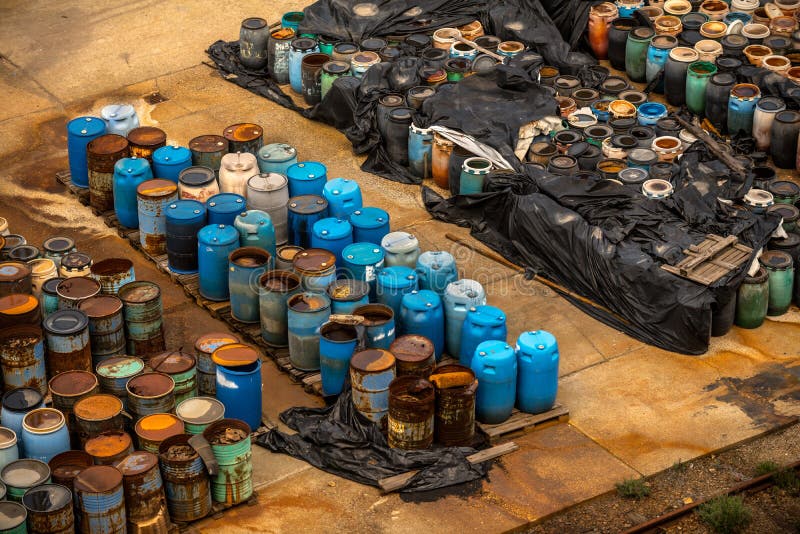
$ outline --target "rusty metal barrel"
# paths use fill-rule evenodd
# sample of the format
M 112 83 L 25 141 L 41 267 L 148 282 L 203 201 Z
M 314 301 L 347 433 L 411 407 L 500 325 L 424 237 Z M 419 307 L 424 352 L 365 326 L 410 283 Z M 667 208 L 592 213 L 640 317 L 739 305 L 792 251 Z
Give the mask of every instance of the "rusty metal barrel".
M 52 399 L 53 407 L 61 411 L 65 416 L 73 447 L 78 447 L 80 442 L 74 412 L 74 405 L 81 399 L 99 392 L 100 388 L 97 377 L 91 372 L 79 370 L 71 370 L 59 374 L 53 377 L 48 384 Z
M 228 141 L 228 153 L 247 152 L 256 156 L 259 150 L 263 145 L 263 129 L 259 125 L 251 123 L 239 123 L 228 126 L 223 132 L 223 137 Z
M 48 376 L 53 377 L 62 372 L 73 370 L 92 371 L 93 367 L 90 343 L 89 326 L 89 320 L 85 313 L 78 309 L 63 309 L 55 312 L 42 321 L 46 337 L 46 367 Z
M 395 377 L 395 358 L 389 351 L 372 348 L 355 353 L 350 362 L 350 377 L 352 388 L 352 401 L 358 411 L 371 421 L 382 424 L 388 413 L 389 385 Z
M 82 471 L 74 480 L 74 493 L 81 515 L 80 524 L 83 533 L 126 534 L 126 514 L 122 473 L 113 466 L 92 466 Z
M 125 353 L 126 343 L 122 310 L 123 306 L 122 301 L 114 295 L 98 295 L 82 301 L 77 308 L 87 315 L 92 369 L 96 369 L 99 364 L 108 359 Z
M 126 387 L 127 383 L 131 378 L 140 374 L 144 371 L 145 365 L 142 359 L 132 356 L 121 356 L 110 358 L 97 365 L 96 372 L 100 385 L 101 391 L 116 396 L 121 400 L 125 409 L 127 409 L 127 391 Z
M 92 457 L 84 451 L 80 450 L 71 450 L 57 454 L 47 463 L 51 471 L 52 482 L 58 484 L 65 486 L 72 490 L 74 478 L 83 470 L 90 466 L 94 465 Z
M 196 397 L 198 392 L 197 379 L 197 369 L 196 360 L 193 355 L 177 351 L 167 351 L 149 359 L 149 366 L 153 371 L 168 374 L 174 381 L 174 392 L 176 405 L 189 398 Z
M 210 445 L 213 454 L 219 465 L 219 472 L 211 478 L 211 488 L 214 501 L 231 505 L 246 501 L 253 493 L 251 440 L 250 436 L 251 430 L 249 425 L 243 421 L 236 419 L 223 419 L 208 426 L 203 432 L 203 436 Z
M 135 281 L 135 272 L 133 264 L 131 260 L 124 258 L 107 258 L 91 265 L 90 272 L 92 277 L 100 283 L 101 287 L 101 293 L 108 295 L 116 295 L 121 287 L 131 282 Z
M 137 198 L 137 210 L 139 222 L 140 244 L 143 250 L 152 256 L 158 256 L 166 253 L 166 214 L 169 204 L 178 200 L 178 185 L 169 180 L 157 178 L 140 183 L 136 190 Z
M 159 447 L 159 464 L 161 469 L 170 517 L 174 520 L 187 522 L 205 517 L 212 510 L 212 502 L 209 476 L 202 459 L 199 455 L 189 444 L 189 435 L 182 434 L 170 437 L 163 441 Z
M 464 366 L 453 364 L 446 364 L 436 368 L 430 378 L 436 389 L 435 438 L 437 443 L 448 446 L 470 446 L 474 435 L 475 417 L 475 399 L 478 383 L 472 370 Z M 464 380 L 456 381 L 449 381 L 445 376 L 443 380 L 437 380 L 437 376 L 456 374 Z
M 136 451 L 117 463 L 115 467 L 122 472 L 128 533 L 165 533 L 169 531 L 170 524 L 162 478 L 159 469 L 158 458 L 154 453 L 143 451 Z
M 88 180 L 91 206 L 100 212 L 105 212 L 114 208 L 113 189 L 113 178 L 115 162 L 129 156 L 129 143 L 126 138 L 115 134 L 105 134 L 90 141 L 87 146 L 87 152 Z
M 213 135 L 201 135 L 194 138 L 189 141 L 189 148 L 192 154 L 192 165 L 197 166 L 203 166 L 212 169 L 218 176 L 222 158 L 229 150 L 229 143 L 223 136 Z
M 22 502 L 27 511 L 27 526 L 29 534 L 70 534 L 75 532 L 72 491 L 68 488 L 62 485 L 50 483 L 41 485 L 30 489 L 23 495 Z
M 41 329 L 35 326 L 23 325 L 24 326 L 11 327 L 0 330 L 0 365 L 6 390 L 23 387 L 28 387 L 38 390 L 43 395 L 47 395 L 47 386 L 45 370 L 45 356 L 44 337 Z
M 0 297 L 0 328 L 10 327 L 20 325 L 29 325 L 38 326 L 41 321 L 41 307 L 38 299 L 30 294 L 13 294 L 4 297 Z
M 426 378 L 432 373 L 436 364 L 434 344 L 431 340 L 424 336 L 413 334 L 397 337 L 390 346 L 389 351 L 396 357 L 396 373 L 398 378 L 404 376 L 414 376 Z
M 13 294 L 32 294 L 32 272 L 29 266 L 20 262 L 0 262 L 0 297 L 7 296 Z
M 165 350 L 165 343 L 163 329 L 161 290 L 157 284 L 147 281 L 135 281 L 127 284 L 120 289 L 118 295 L 124 304 L 123 311 L 127 340 L 127 351 L 128 355 L 144 356 L 154 354 Z
M 59 283 L 56 289 L 58 300 L 58 306 L 59 310 L 68 309 L 76 309 L 81 301 L 100 293 L 101 287 L 100 283 L 94 279 L 86 276 L 66 278 Z
M 103 432 L 87 440 L 84 446 L 84 450 L 91 456 L 92 460 L 95 465 L 114 465 L 123 459 L 134 451 L 133 441 L 131 437 L 127 432 L 114 430 Z
M 241 343 L 240 339 L 235 335 L 227 333 L 214 332 L 200 336 L 195 343 L 195 352 L 197 363 L 197 372 L 198 390 L 200 395 L 216 396 L 216 364 L 212 361 L 212 356 L 215 350 L 224 345 Z
M 151 167 L 153 163 L 153 153 L 159 148 L 166 146 L 167 135 L 164 131 L 156 127 L 148 126 L 140 126 L 129 131 L 127 135 L 127 139 L 129 143 L 130 155 L 134 157 L 143 158 L 147 159 Z
M 130 379 L 126 386 L 128 397 L 128 409 L 135 422 L 147 415 L 161 413 L 173 413 L 175 408 L 174 381 L 168 374 L 151 372 L 141 374 Z
M 123 406 L 121 400 L 110 394 L 96 394 L 82 398 L 74 404 L 73 409 L 80 445 L 84 446 L 87 440 L 105 431 L 124 431 L 125 425 L 125 419 L 123 413 Z
M 135 423 L 135 432 L 138 443 L 138 449 L 157 454 L 160 445 L 166 438 L 184 433 L 184 425 L 183 421 L 173 414 L 167 413 L 161 413 L 144 416 Z
M 426 449 L 430 447 L 433 441 L 435 402 L 435 391 L 433 385 L 426 379 L 414 375 L 395 378 L 389 386 L 388 427 L 388 442 L 390 447 L 407 450 Z

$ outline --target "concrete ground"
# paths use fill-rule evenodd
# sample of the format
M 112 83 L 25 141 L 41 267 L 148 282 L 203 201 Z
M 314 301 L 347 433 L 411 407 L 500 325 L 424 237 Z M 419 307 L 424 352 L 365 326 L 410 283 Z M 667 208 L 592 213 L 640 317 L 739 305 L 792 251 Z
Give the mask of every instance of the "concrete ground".
M 178 2 L 155 0 L 97 2 L 69 0 L 57 4 L 34 0 L 23 3 L 0 0 L 0 92 L 5 98 L 0 110 L 0 215 L 8 219 L 12 232 L 24 234 L 32 244 L 40 244 L 51 235 L 75 237 L 79 248 L 98 258 L 122 256 L 134 259 L 137 278 L 156 281 L 162 286 L 169 348 L 190 348 L 199 333 L 226 328 L 184 297 L 183 292 L 56 183 L 53 175 L 67 167 L 65 125 L 72 116 L 97 113 L 105 103 L 134 103 L 143 124 L 157 125 L 168 133 L 169 141 L 184 145 L 195 135 L 220 132 L 228 124 L 246 121 L 263 125 L 266 142 L 286 142 L 296 146 L 301 158 L 324 161 L 331 175 L 358 179 L 367 203 L 390 211 L 393 229 L 406 229 L 419 236 L 425 249 L 451 249 L 459 261 L 461 275 L 483 281 L 491 303 L 507 311 L 510 340 L 528 329 L 545 329 L 557 335 L 561 352 L 561 379 L 558 401 L 570 409 L 571 421 L 517 438 L 520 450 L 505 457 L 491 469 L 488 479 L 434 495 L 413 496 L 383 495 L 377 490 L 329 475 L 294 459 L 257 449 L 254 454 L 258 506 L 232 509 L 220 520 L 205 520 L 195 526 L 201 532 L 377 531 L 384 532 L 482 532 L 520 529 L 532 521 L 609 490 L 621 479 L 647 475 L 791 422 L 800 412 L 799 376 L 800 313 L 797 309 L 752 331 L 737 329 L 714 341 L 706 356 L 682 356 L 647 346 L 588 317 L 539 284 L 524 281 L 512 271 L 452 244 L 443 237 L 446 230 L 468 238 L 466 231 L 432 220 L 421 205 L 418 187 L 395 184 L 361 172 L 345 137 L 330 127 L 314 123 L 221 79 L 213 70 L 202 64 L 205 48 L 217 39 L 236 39 L 241 18 L 257 15 L 275 22 L 283 12 L 304 7 L 299 1 L 209 0 Z M 264 418 L 274 423 L 288 406 L 321 404 L 268 363 L 264 367 Z M 142 98 L 156 91 L 167 100 L 152 106 Z

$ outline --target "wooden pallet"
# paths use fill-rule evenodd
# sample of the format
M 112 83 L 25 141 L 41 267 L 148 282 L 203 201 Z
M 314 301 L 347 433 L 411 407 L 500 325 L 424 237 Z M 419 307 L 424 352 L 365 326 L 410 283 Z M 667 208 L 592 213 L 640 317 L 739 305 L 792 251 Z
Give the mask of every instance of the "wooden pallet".
M 740 267 L 751 257 L 753 250 L 739 243 L 736 236 L 723 237 L 712 234 L 708 234 L 703 242 L 697 245 L 693 245 L 683 251 L 686 257 L 674 266 L 662 264 L 661 268 L 676 275 L 702 284 L 707 286 L 712 284 Z
M 202 518 L 189 522 L 185 522 L 172 520 L 169 534 L 176 534 L 190 531 L 195 523 L 208 519 L 218 520 L 222 518 L 225 511 L 233 508 L 245 506 L 254 506 L 258 504 L 258 495 L 256 491 L 253 491 L 253 494 L 245 501 L 235 504 L 228 504 L 216 502 L 212 502 L 212 507 L 208 515 Z
M 496 424 L 488 424 L 478 423 L 478 427 L 488 436 L 491 445 L 508 440 L 538 429 L 558 423 L 563 423 L 569 421 L 569 410 L 564 406 L 557 404 L 551 410 L 538 414 L 530 414 L 514 409 L 510 417 L 502 423 Z
M 241 337 L 242 341 L 257 346 L 263 355 L 273 360 L 282 371 L 289 375 L 293 381 L 303 386 L 307 392 L 322 396 L 321 379 L 320 373 L 301 371 L 293 367 L 289 359 L 288 349 L 283 347 L 274 347 L 263 340 L 259 324 L 242 323 L 231 316 L 229 301 L 212 301 L 205 298 L 199 292 L 199 274 L 178 274 L 169 269 L 166 255 L 153 256 L 142 249 L 138 230 L 125 228 L 120 225 L 113 210 L 100 213 L 93 209 L 96 215 L 102 218 L 107 226 L 116 230 L 119 236 L 128 241 L 131 247 L 155 264 L 158 270 L 170 277 L 173 282 L 182 287 L 186 295 L 213 317 L 224 322 Z M 56 180 L 65 186 L 70 193 L 78 199 L 81 204 L 89 206 L 89 194 L 87 189 L 77 187 L 72 184 L 69 170 L 56 173 Z

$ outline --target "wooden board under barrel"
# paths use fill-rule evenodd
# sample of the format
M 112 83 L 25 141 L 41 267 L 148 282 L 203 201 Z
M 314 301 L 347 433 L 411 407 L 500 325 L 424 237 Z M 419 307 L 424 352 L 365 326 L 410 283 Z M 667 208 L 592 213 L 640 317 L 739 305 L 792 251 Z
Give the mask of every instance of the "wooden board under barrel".
M 511 416 L 504 422 L 496 424 L 488 424 L 478 423 L 478 428 L 487 435 L 491 444 L 494 444 L 505 441 L 514 437 L 558 423 L 563 423 L 569 421 L 569 409 L 557 403 L 551 410 L 538 414 L 531 414 L 522 412 L 516 409 L 513 410 Z

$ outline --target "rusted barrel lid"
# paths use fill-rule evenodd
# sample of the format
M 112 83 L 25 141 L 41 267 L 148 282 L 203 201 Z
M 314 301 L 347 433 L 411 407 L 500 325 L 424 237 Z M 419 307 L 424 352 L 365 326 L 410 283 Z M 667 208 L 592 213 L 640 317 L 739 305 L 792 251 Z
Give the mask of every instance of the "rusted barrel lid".
M 201 335 L 195 342 L 195 349 L 199 352 L 207 354 L 212 354 L 215 350 L 221 346 L 229 344 L 239 343 L 241 342 L 239 338 L 232 334 L 216 332 Z
M 77 491 L 91 493 L 104 493 L 109 492 L 117 488 L 122 482 L 122 473 L 114 467 L 110 466 L 97 465 L 87 468 L 77 475 L 74 481 L 74 489 Z
M 84 446 L 86 452 L 95 458 L 112 458 L 128 450 L 132 447 L 132 439 L 128 433 L 120 431 L 106 431 L 88 439 Z
M 371 348 L 356 353 L 352 358 L 350 364 L 351 368 L 365 373 L 384 372 L 394 367 L 396 361 L 394 356 L 388 351 L 381 349 Z
M 191 424 L 207 424 L 219 420 L 224 416 L 225 408 L 223 404 L 217 399 L 210 397 L 193 397 L 183 401 L 177 406 L 176 411 L 177 416 L 182 420 Z
M 64 309 L 54 312 L 48 316 L 43 323 L 43 327 L 46 332 L 51 335 L 68 336 L 81 332 L 87 328 L 89 323 L 87 315 L 83 311 L 76 309 Z
M 98 385 L 97 377 L 91 372 L 79 370 L 70 370 L 58 374 L 51 379 L 49 383 L 49 388 L 52 394 L 63 397 L 69 397 L 82 395 L 90 391 Z
M 133 264 L 131 260 L 124 258 L 107 258 L 93 264 L 90 268 L 91 273 L 96 276 L 107 277 L 120 274 L 126 274 L 133 268 Z
M 76 417 L 88 421 L 103 421 L 114 417 L 121 413 L 123 406 L 121 400 L 115 396 L 108 394 L 95 394 L 78 400 L 73 407 L 73 411 Z
M 86 451 L 70 450 L 55 455 L 48 463 L 52 473 L 53 481 L 57 483 L 71 483 L 72 479 L 83 470 L 93 465 L 93 459 Z
M 57 287 L 57 294 L 66 298 L 73 299 L 81 299 L 96 295 L 101 290 L 101 284 L 92 278 L 84 277 L 73 277 L 64 279 Z
M 295 255 L 293 261 L 293 267 L 298 274 L 315 274 L 326 271 L 335 266 L 335 255 L 328 250 L 317 248 L 310 248 L 302 251 Z
M 309 292 L 307 293 L 299 293 L 290 297 L 288 301 L 288 307 L 292 310 L 298 312 L 313 312 L 323 310 L 329 307 L 329 300 L 321 294 Z
M 37 298 L 31 295 L 23 294 L 12 294 L 0 298 L 0 313 L 6 315 L 12 316 L 25 314 L 35 310 L 39 303 Z
M 42 394 L 37 389 L 26 387 L 11 390 L 5 393 L 2 400 L 2 405 L 5 409 L 16 412 L 26 412 L 33 408 L 42 404 L 43 400 Z
M 410 335 L 404 335 L 394 340 L 390 346 L 389 351 L 400 362 L 416 363 L 428 360 L 434 355 L 434 346 L 431 340 L 426 337 L 421 335 L 412 334 Z
M 126 386 L 128 393 L 137 397 L 149 398 L 160 397 L 174 391 L 174 380 L 166 374 L 154 372 L 149 373 L 144 373 L 130 379 Z
M 418 405 L 424 403 L 428 403 L 432 404 L 435 398 L 435 389 L 432 383 L 422 377 L 412 376 L 403 376 L 393 379 L 389 385 L 390 399 L 390 404 L 393 401 L 408 406 Z
M 157 465 L 158 459 L 156 455 L 150 452 L 144 451 L 135 451 L 117 463 L 115 467 L 122 473 L 124 477 L 135 476 L 144 473 L 148 471 Z
M 166 351 L 150 358 L 149 365 L 154 371 L 171 375 L 184 373 L 192 369 L 196 364 L 195 356 L 177 351 Z
M 216 135 L 201 135 L 190 140 L 189 147 L 194 152 L 213 153 L 223 151 L 227 151 L 228 143 L 226 139 L 222 136 Z
M 262 136 L 263 130 L 259 125 L 251 123 L 239 123 L 228 126 L 223 132 L 223 135 L 227 140 L 237 142 L 247 142 L 255 140 Z
M 72 502 L 72 493 L 69 488 L 58 484 L 45 484 L 29 489 L 24 495 L 22 501 L 25 507 L 32 511 L 45 513 L 48 512 L 54 512 L 63 508 Z
M 90 141 L 87 146 L 87 153 L 94 155 L 107 155 L 116 154 L 127 149 L 129 145 L 128 141 L 125 137 L 115 134 L 104 134 Z
M 23 279 L 31 275 L 31 269 L 23 263 L 19 262 L 2 262 L 0 265 L 0 283 L 4 283 L 15 282 Z
M 176 416 L 168 413 L 160 413 L 158 414 L 153 414 L 142 417 L 135 425 L 135 431 L 136 435 L 149 441 L 160 442 L 169 437 L 184 433 L 184 422 Z
M 265 265 L 270 262 L 270 253 L 257 247 L 240 247 L 229 254 L 229 261 L 240 267 L 247 268 L 253 268 Z
M 267 271 L 260 277 L 259 282 L 260 286 L 271 292 L 282 293 L 286 293 L 295 289 L 300 285 L 300 278 L 294 273 L 289 271 L 277 270 Z
M 166 133 L 162 130 L 156 127 L 148 126 L 141 126 L 128 131 L 127 138 L 130 143 L 140 146 L 150 147 L 151 146 L 158 146 L 166 143 Z
M 26 414 L 23 420 L 23 428 L 28 431 L 34 433 L 47 433 L 55 430 L 62 426 L 65 422 L 64 416 L 59 410 L 52 408 L 38 408 Z
M 763 253 L 759 259 L 760 264 L 769 269 L 778 270 L 786 270 L 792 267 L 793 263 L 792 257 L 788 253 L 781 251 L 771 250 Z
M 120 356 L 107 359 L 97 365 L 96 371 L 98 376 L 111 379 L 132 377 L 142 372 L 145 366 L 144 362 L 139 358 L 131 356 Z
M 79 252 L 73 252 L 66 255 L 61 258 L 61 266 L 67 269 L 74 270 L 80 270 L 90 265 L 92 261 L 91 257 L 87 254 Z
M 234 367 L 250 365 L 259 359 L 259 353 L 255 349 L 240 343 L 235 344 L 230 344 L 219 347 L 212 355 L 212 359 L 216 364 L 228 367 Z
M 177 191 L 177 184 L 169 180 L 163 179 L 152 179 L 141 183 L 137 188 L 137 196 L 147 199 L 158 199 L 174 195 Z
M 316 195 L 301 195 L 290 198 L 287 206 L 289 211 L 295 213 L 302 215 L 313 215 L 327 210 L 328 206 L 328 201 L 323 197 Z
M 135 281 L 124 285 L 120 289 L 118 293 L 119 298 L 125 303 L 138 304 L 149 302 L 159 297 L 161 293 L 160 288 L 156 283 L 147 281 Z
M 122 311 L 123 303 L 118 297 L 111 295 L 97 295 L 81 301 L 78 305 L 78 309 L 87 315 L 86 316 L 93 319 L 106 317 L 117 314 Z

